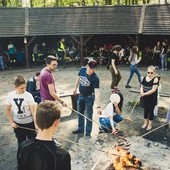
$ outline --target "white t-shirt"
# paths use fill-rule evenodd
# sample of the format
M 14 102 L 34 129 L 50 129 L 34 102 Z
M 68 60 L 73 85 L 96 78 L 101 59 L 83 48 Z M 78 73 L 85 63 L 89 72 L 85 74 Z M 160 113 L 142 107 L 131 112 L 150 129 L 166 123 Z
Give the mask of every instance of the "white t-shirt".
M 103 108 L 102 115 L 99 116 L 101 117 L 108 117 L 117 115 L 117 114 L 114 110 L 113 104 L 111 102 L 108 104 L 107 105 L 104 109 Z
M 11 110 L 12 108 L 13 117 L 15 122 L 21 124 L 25 124 L 33 122 L 33 118 L 31 113 L 30 106 L 31 105 L 35 104 L 34 99 L 30 93 L 26 91 L 25 92 L 21 94 L 17 94 L 16 91 L 13 91 L 9 93 L 6 99 L 5 105 L 6 103 L 6 105 L 10 105 L 12 106 Z

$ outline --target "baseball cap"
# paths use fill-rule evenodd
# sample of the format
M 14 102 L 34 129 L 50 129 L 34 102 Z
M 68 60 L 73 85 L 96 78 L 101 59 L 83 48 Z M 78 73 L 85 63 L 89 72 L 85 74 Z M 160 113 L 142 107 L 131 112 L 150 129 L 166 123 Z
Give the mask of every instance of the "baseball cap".
M 90 69 L 94 69 L 97 68 L 97 61 L 93 60 L 90 60 L 88 63 L 88 64 L 90 68 Z

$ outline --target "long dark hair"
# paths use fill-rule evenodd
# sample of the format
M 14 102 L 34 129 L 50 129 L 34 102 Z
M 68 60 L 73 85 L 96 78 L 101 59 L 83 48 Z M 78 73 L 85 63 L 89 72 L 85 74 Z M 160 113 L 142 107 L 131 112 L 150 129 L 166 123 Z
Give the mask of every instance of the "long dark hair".
M 135 56 L 138 52 L 138 47 L 137 46 L 133 46 L 131 50 L 131 52 L 129 60 L 130 62 L 133 61 L 133 60 Z

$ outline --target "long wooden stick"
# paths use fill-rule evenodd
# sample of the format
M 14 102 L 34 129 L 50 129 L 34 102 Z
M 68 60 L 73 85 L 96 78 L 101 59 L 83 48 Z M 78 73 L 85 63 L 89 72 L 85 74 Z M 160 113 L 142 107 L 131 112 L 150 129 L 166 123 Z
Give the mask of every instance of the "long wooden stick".
M 94 165 L 91 169 L 91 170 L 95 170 L 96 167 L 105 154 L 109 152 L 111 150 L 116 146 L 116 142 L 112 147 L 105 151 Z
M 161 96 L 159 97 L 170 97 L 170 94 L 162 93 L 158 94 Z M 136 90 L 129 90 L 129 92 L 136 93 L 140 93 L 140 91 Z

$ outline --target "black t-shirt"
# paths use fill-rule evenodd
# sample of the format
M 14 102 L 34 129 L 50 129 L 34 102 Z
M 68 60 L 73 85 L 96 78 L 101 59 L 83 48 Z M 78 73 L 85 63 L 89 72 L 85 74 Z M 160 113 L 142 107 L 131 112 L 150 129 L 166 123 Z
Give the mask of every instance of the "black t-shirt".
M 115 66 L 119 65 L 120 63 L 120 58 L 117 54 L 113 52 L 111 55 L 111 60 L 114 59 L 115 61 Z M 110 64 L 111 64 L 111 63 L 110 62 Z
M 18 170 L 71 170 L 71 161 L 70 154 L 66 151 L 63 149 L 56 146 L 54 141 L 45 141 L 34 139 L 30 140 L 27 140 L 21 143 L 21 144 L 18 149 L 17 157 L 18 163 Z
M 146 81 L 146 76 L 145 76 L 142 81 L 143 89 L 144 92 L 146 92 L 152 89 L 153 85 L 159 85 L 159 83 L 160 82 L 154 83 L 154 79 L 157 77 L 155 77 L 151 80 L 150 81 Z M 156 106 L 157 102 L 157 89 L 155 92 L 149 95 L 144 96 L 144 103 L 150 105 L 148 104 L 153 104 L 154 105 L 155 104 Z

